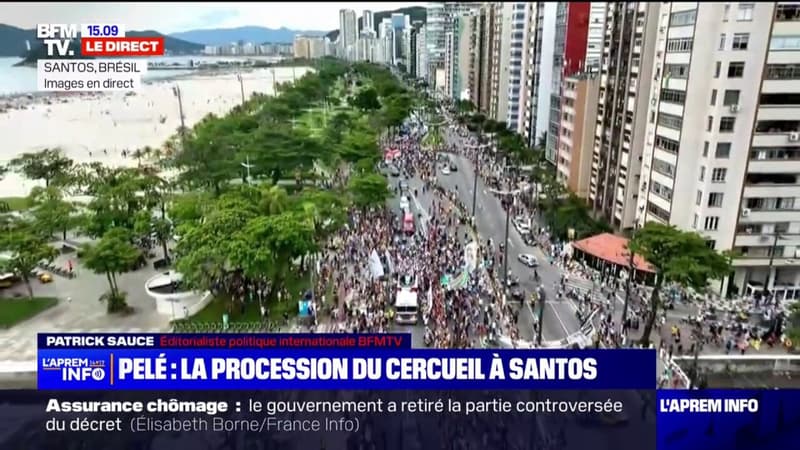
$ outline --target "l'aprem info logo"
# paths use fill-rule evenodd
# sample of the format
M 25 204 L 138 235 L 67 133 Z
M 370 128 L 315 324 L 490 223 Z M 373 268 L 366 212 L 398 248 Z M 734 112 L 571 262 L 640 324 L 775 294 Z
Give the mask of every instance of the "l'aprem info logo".
M 98 57 L 136 57 L 159 56 L 164 54 L 164 38 L 160 36 L 154 37 L 125 37 L 125 29 L 123 25 L 115 24 L 86 24 L 82 25 L 58 24 L 38 24 L 37 29 L 37 39 L 41 40 L 47 55 L 37 61 L 37 83 L 39 91 L 127 91 L 136 90 L 141 87 L 141 77 L 147 70 L 147 62 L 143 59 L 88 59 Z M 76 51 L 86 58 L 76 58 Z M 73 41 L 78 41 L 80 46 L 73 45 Z
M 106 360 L 93 360 L 86 358 L 42 358 L 41 363 L 41 370 L 46 371 L 59 371 L 61 376 L 61 381 L 103 381 L 106 377 Z

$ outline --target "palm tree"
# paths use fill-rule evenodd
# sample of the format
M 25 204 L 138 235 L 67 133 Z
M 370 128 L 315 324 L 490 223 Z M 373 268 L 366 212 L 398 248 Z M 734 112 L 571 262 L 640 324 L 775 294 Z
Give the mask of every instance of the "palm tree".
M 290 198 L 286 190 L 282 187 L 278 185 L 265 185 L 261 190 L 262 195 L 261 206 L 262 210 L 271 215 L 274 214 L 279 214 L 285 211 L 288 207 Z
M 145 158 L 146 154 L 144 149 L 136 149 L 135 151 L 131 153 L 131 156 L 135 158 L 137 161 L 137 166 L 141 168 L 141 163 L 143 158 Z

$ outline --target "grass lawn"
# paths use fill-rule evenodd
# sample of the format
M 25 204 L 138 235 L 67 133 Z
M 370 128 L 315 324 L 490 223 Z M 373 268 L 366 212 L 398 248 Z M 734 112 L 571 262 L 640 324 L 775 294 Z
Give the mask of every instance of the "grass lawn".
M 310 276 L 306 274 L 298 277 L 293 277 L 286 281 L 287 290 L 292 294 L 292 299 L 279 302 L 275 301 L 271 302 L 268 307 L 269 311 L 269 320 L 282 321 L 284 312 L 288 312 L 290 317 L 296 317 L 298 310 L 297 303 L 301 291 L 307 290 L 310 286 Z M 221 323 L 223 315 L 226 311 L 230 300 L 227 296 L 222 296 L 214 299 L 201 311 L 187 319 L 188 322 L 201 323 Z M 261 317 L 260 308 L 257 302 L 247 304 L 243 315 L 239 310 L 234 311 L 229 318 L 229 323 L 234 323 L 261 322 Z
M 10 211 L 22 211 L 28 209 L 30 205 L 26 197 L 0 197 L 0 213 Z M 5 205 L 9 206 L 8 207 L 8 211 L 5 210 Z
M 35 297 L 31 299 L 27 298 L 6 298 L 0 299 L 0 329 L 6 329 L 11 327 L 18 323 L 28 319 L 57 304 L 58 300 L 55 298 L 41 298 Z

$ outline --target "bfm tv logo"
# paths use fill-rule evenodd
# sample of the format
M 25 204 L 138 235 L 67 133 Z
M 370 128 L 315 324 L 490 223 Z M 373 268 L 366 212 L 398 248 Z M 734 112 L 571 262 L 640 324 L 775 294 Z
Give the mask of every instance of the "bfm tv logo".
M 87 358 L 42 358 L 42 370 L 47 371 L 60 371 L 62 381 L 103 381 L 106 377 L 106 361 L 102 360 L 91 360 Z

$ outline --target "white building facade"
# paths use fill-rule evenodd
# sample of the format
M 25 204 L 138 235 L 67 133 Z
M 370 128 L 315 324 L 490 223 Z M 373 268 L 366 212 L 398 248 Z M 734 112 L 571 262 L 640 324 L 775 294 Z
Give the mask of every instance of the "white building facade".
M 654 62 L 654 72 L 661 76 L 651 95 L 649 137 L 645 152 L 639 208 L 646 213 L 646 219 L 672 224 L 682 229 L 698 231 L 716 250 L 734 250 L 734 274 L 722 282 L 721 293 L 746 294 L 772 292 L 779 298 L 800 298 L 800 3 L 765 2 L 761 3 L 662 3 L 658 44 L 661 57 Z

